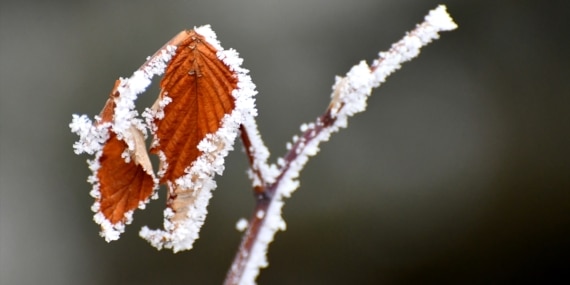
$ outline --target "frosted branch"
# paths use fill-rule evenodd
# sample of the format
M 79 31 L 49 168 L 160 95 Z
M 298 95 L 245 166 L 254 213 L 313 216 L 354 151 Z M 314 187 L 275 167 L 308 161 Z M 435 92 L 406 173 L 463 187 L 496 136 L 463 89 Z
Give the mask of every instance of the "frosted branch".
M 421 48 L 439 37 L 439 32 L 454 30 L 457 26 L 447 12 L 445 6 L 440 6 L 428 13 L 423 22 L 397 42 L 386 52 L 381 52 L 378 59 L 374 61 L 370 67 L 363 61 L 351 68 L 345 77 L 337 77 L 333 88 L 332 99 L 326 112 L 313 123 L 301 125 L 302 134 L 294 137 L 289 150 L 285 157 L 278 159 L 279 173 L 275 182 L 269 184 L 258 198 L 256 209 L 249 222 L 249 226 L 238 251 L 226 280 L 225 284 L 254 284 L 260 269 L 268 266 L 267 257 L 268 247 L 278 230 L 285 230 L 286 226 L 281 213 L 285 198 L 289 197 L 299 186 L 298 178 L 300 172 L 310 157 L 318 153 L 320 143 L 328 140 L 332 134 L 347 126 L 348 117 L 365 110 L 367 100 L 373 89 L 380 86 L 388 76 L 401 67 L 401 64 L 417 56 Z

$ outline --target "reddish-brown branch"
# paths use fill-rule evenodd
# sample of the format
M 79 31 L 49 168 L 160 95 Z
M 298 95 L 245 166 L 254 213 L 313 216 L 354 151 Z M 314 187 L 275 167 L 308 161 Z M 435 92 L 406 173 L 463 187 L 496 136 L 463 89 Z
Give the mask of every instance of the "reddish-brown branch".
M 257 241 L 262 225 L 267 221 L 268 215 L 258 215 L 258 213 L 266 213 L 271 204 L 275 202 L 276 198 L 275 193 L 285 174 L 289 169 L 292 162 L 296 160 L 298 156 L 308 144 L 326 128 L 332 126 L 336 120 L 336 117 L 332 116 L 330 107 L 321 117 L 317 118 L 313 128 L 307 129 L 293 145 L 284 157 L 285 163 L 280 170 L 279 174 L 275 182 L 267 185 L 264 182 L 265 187 L 261 186 L 254 187 L 254 191 L 256 198 L 256 203 L 255 208 L 249 220 L 248 227 L 242 238 L 241 243 L 226 277 L 224 284 L 229 285 L 238 284 L 245 272 L 248 261 L 252 254 L 253 248 Z M 241 136 L 253 173 L 261 179 L 261 175 L 258 170 L 254 169 L 254 158 L 251 151 L 251 143 L 247 131 L 241 126 Z
M 226 277 L 224 284 L 227 285 L 231 285 L 238 284 L 244 274 L 248 260 L 250 256 L 254 245 L 257 241 L 261 227 L 265 221 L 266 215 L 261 216 L 256 214 L 260 211 L 266 212 L 270 205 L 272 199 L 266 199 L 264 195 L 258 195 L 256 201 L 256 207 L 249 221 L 248 227 L 243 236 L 242 240 L 231 267 Z
M 259 189 L 255 189 L 258 200 L 247 231 L 244 235 L 243 239 L 227 277 L 225 284 L 239 284 L 244 277 L 255 278 L 256 272 L 247 272 L 249 266 L 257 266 L 256 271 L 264 265 L 263 260 L 254 260 L 251 265 L 252 258 L 267 258 L 251 255 L 258 254 L 257 246 L 263 246 L 264 251 L 273 237 L 263 237 L 265 240 L 259 240 L 261 231 L 265 235 L 265 227 L 271 226 L 271 236 L 275 233 L 275 225 L 264 225 L 272 218 L 271 214 L 258 215 L 258 213 L 268 213 L 268 209 L 272 212 L 277 205 L 280 211 L 282 204 L 282 198 L 289 195 L 293 189 L 287 189 L 286 185 L 280 190 L 281 185 L 291 174 L 294 179 L 298 174 L 293 171 L 300 171 L 308 156 L 315 153 L 320 142 L 327 140 L 330 133 L 337 130 L 345 124 L 334 125 L 338 119 L 337 115 L 342 111 L 343 116 L 350 116 L 358 112 L 364 111 L 366 99 L 370 94 L 370 90 L 364 90 L 377 87 L 384 81 L 386 77 L 398 69 L 402 63 L 410 60 L 418 55 L 421 47 L 438 38 L 438 32 L 454 30 L 457 26 L 445 10 L 445 6 L 439 6 L 427 15 L 424 22 L 398 42 L 392 46 L 388 52 L 380 53 L 378 59 L 369 67 L 363 64 L 355 65 L 344 78 L 340 78 L 335 85 L 331 102 L 324 115 L 318 118 L 315 123 L 308 126 L 301 136 L 294 140 L 294 144 L 287 153 L 275 181 Z M 256 162 L 252 154 L 255 150 L 249 149 L 251 145 L 247 133 L 242 129 L 242 137 L 254 174 Z M 352 80 L 355 76 L 360 79 L 360 73 L 374 78 L 365 84 L 359 80 Z M 348 110 L 346 103 L 355 102 Z M 251 282 L 255 279 L 247 279 L 246 282 Z M 363 71 L 363 67 L 369 69 Z M 347 98 L 347 94 L 353 95 Z M 260 173 L 255 173 L 260 177 Z
M 252 150 L 252 146 L 250 136 L 247 132 L 247 129 L 242 125 L 240 125 L 240 134 L 245 151 L 249 161 L 252 174 L 256 176 L 257 180 L 260 181 L 260 185 L 254 185 L 254 193 L 258 195 L 264 193 L 265 189 L 266 182 L 261 173 L 259 168 L 256 167 L 254 161 L 255 159 Z

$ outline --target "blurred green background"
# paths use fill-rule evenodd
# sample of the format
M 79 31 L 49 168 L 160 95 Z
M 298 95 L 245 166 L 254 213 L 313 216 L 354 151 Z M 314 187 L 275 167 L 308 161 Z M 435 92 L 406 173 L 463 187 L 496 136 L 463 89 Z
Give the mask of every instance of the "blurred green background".
M 398 1 L 394 0 L 312 1 L 1 1 L 0 7 L 0 284 L 221 284 L 241 239 L 234 222 L 250 215 L 254 202 L 245 172 L 247 165 L 239 143 L 230 156 L 209 208 L 209 217 L 193 250 L 177 254 L 156 250 L 137 236 L 141 225 L 161 226 L 163 201 L 154 201 L 146 211 L 135 213 L 135 221 L 119 241 L 108 244 L 100 237 L 90 209 L 87 157 L 73 155 L 72 144 L 77 138 L 68 128 L 72 113 L 95 115 L 100 111 L 116 78 L 129 75 L 150 55 L 180 30 L 210 23 L 224 46 L 238 49 L 258 88 L 259 126 L 274 158 L 284 154 L 286 144 L 302 122 L 310 122 L 326 108 L 335 74 L 340 76 L 360 60 L 373 61 L 378 51 L 387 49 L 439 4 L 445 4 L 460 27 L 424 49 L 420 57 L 405 66 L 372 94 L 367 111 L 351 119 L 348 129 L 334 136 L 308 164 L 301 176 L 301 186 L 283 208 L 288 231 L 279 233 L 270 248 L 269 267 L 260 273 L 259 284 L 495 284 L 522 283 L 551 284 L 568 279 L 570 208 L 570 56 L 568 5 L 565 1 Z M 149 106 L 157 94 L 156 86 L 140 98 L 139 106 Z

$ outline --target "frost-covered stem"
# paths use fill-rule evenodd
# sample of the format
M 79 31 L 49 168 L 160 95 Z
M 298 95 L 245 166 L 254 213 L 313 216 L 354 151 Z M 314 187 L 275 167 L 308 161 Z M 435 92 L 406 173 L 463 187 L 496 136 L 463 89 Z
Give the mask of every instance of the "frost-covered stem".
M 254 152 L 253 154 L 254 149 L 249 135 L 245 127 L 242 124 L 240 127 L 240 134 L 243 145 L 250 164 L 251 169 L 250 169 L 253 181 L 259 181 L 256 186 L 254 182 L 254 191 L 256 194 L 260 194 L 264 192 L 265 188 L 264 187 L 267 183 L 264 178 L 259 168 L 255 167 L 256 158 Z
M 299 184 L 297 180 L 300 172 L 310 157 L 318 152 L 320 143 L 328 140 L 331 134 L 347 126 L 347 118 L 366 109 L 366 101 L 373 89 L 379 87 L 389 75 L 401 67 L 401 64 L 412 59 L 418 55 L 421 48 L 439 37 L 439 32 L 452 30 L 457 27 L 446 11 L 445 6 L 439 6 L 427 15 L 424 22 L 416 26 L 414 30 L 406 34 L 403 39 L 394 44 L 387 52 L 381 52 L 370 68 L 364 61 L 356 65 L 343 77 L 337 77 L 333 90 L 332 99 L 325 113 L 313 123 L 301 125 L 302 135 L 294 137 L 286 155 L 277 162 L 280 167 L 277 174 L 274 182 L 254 185 L 257 200 L 255 211 L 250 219 L 248 227 L 230 270 L 226 278 L 225 284 L 254 284 L 260 269 L 267 266 L 267 249 L 277 230 L 285 230 L 285 223 L 281 216 L 281 210 L 284 204 L 283 199 L 289 197 Z M 262 172 L 255 174 L 255 157 L 246 132 L 242 131 L 242 137 L 255 177 L 263 178 Z
M 318 118 L 315 124 L 317 126 L 314 131 L 310 130 L 305 131 L 302 135 L 303 139 L 298 140 L 292 147 L 285 157 L 285 164 L 280 170 L 280 174 L 277 178 L 276 182 L 271 184 L 266 187 L 259 186 L 254 189 L 256 196 L 256 206 L 252 216 L 249 221 L 249 225 L 247 230 L 244 235 L 241 243 L 225 282 L 226 285 L 235 284 L 240 284 L 244 274 L 254 246 L 260 238 L 260 231 L 262 226 L 270 216 L 264 213 L 268 213 L 268 209 L 271 204 L 276 202 L 279 197 L 275 195 L 279 185 L 283 180 L 285 173 L 287 173 L 291 165 L 296 159 L 299 154 L 303 152 L 303 148 L 307 146 L 323 129 L 332 125 L 336 119 L 331 116 L 330 109 L 324 115 Z M 246 132 L 242 131 L 242 139 L 251 164 L 253 157 L 248 150 L 250 145 L 249 139 Z
M 160 57 L 160 54 L 164 51 L 162 50 L 167 50 L 169 46 L 172 46 L 177 47 L 187 36 L 188 31 L 183 30 L 185 31 L 182 31 L 172 38 L 167 42 L 158 50 L 151 56 L 147 58 L 147 61 L 137 70 L 141 71 L 145 70 L 149 65 L 153 64 L 153 61 L 157 61 L 155 60 Z
M 314 124 L 316 128 L 306 130 L 285 156 L 285 164 L 279 169 L 280 173 L 275 182 L 270 184 L 265 187 L 255 187 L 256 203 L 255 209 L 249 221 L 249 225 L 238 250 L 224 284 L 228 285 L 235 284 L 244 284 L 240 281 L 251 278 L 255 279 L 257 273 L 253 276 L 244 276 L 253 273 L 247 271 L 248 263 L 251 263 L 251 259 L 259 258 L 259 256 L 252 256 L 253 248 L 266 245 L 273 239 L 273 236 L 263 236 L 261 233 L 262 226 L 268 222 L 267 219 L 275 218 L 268 214 L 270 205 L 282 203 L 280 195 L 274 195 L 282 182 L 286 181 L 285 177 L 291 167 L 296 162 L 299 155 L 305 153 L 305 148 L 312 147 L 311 142 L 321 134 L 323 130 L 333 125 L 336 120 L 331 114 L 330 110 L 327 110 L 325 114 L 318 118 Z M 248 151 L 250 143 L 246 132 L 242 131 L 242 139 L 251 164 L 253 157 Z M 267 263 L 264 259 L 261 264 Z
M 262 194 L 256 196 L 256 206 L 254 212 L 250 218 L 247 229 L 243 236 L 242 241 L 240 245 L 231 267 L 226 277 L 224 284 L 229 285 L 241 284 L 240 282 L 245 274 L 247 266 L 249 262 L 254 245 L 257 243 L 260 236 L 259 234 L 266 215 L 258 215 L 257 213 L 266 212 L 272 200 L 267 196 Z

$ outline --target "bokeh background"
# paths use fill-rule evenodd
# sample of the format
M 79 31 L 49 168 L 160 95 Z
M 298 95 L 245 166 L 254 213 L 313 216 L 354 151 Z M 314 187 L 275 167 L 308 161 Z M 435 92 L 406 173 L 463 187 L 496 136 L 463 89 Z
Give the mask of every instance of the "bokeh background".
M 283 208 L 288 231 L 279 233 L 269 252 L 270 267 L 260 272 L 259 284 L 497 284 L 520 283 L 551 284 L 570 280 L 568 229 L 570 225 L 570 56 L 568 4 L 564 1 L 437 1 L 355 0 L 287 1 L 265 0 L 231 1 L 1 1 L 0 6 L 0 284 L 221 284 L 241 238 L 234 222 L 250 215 L 254 204 L 245 171 L 247 164 L 240 145 L 229 155 L 225 175 L 219 178 L 207 221 L 193 250 L 177 254 L 156 250 L 137 236 L 141 225 L 161 226 L 163 201 L 154 201 L 146 211 L 135 213 L 135 221 L 119 241 L 108 244 L 98 236 L 98 227 L 92 220 L 86 156 L 75 156 L 71 147 L 76 138 L 68 129 L 72 113 L 98 114 L 116 78 L 130 75 L 144 60 L 180 30 L 210 23 L 224 46 L 238 49 L 260 92 L 257 98 L 260 130 L 275 159 L 284 154 L 286 144 L 302 122 L 310 122 L 326 108 L 335 74 L 340 76 L 360 60 L 370 61 L 423 19 L 424 14 L 442 2 L 461 27 L 423 50 L 420 57 L 408 63 L 371 96 L 367 112 L 358 115 L 310 161 L 301 176 L 301 186 Z M 150 105 L 157 93 L 156 86 L 140 98 L 140 108 Z

